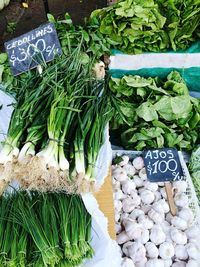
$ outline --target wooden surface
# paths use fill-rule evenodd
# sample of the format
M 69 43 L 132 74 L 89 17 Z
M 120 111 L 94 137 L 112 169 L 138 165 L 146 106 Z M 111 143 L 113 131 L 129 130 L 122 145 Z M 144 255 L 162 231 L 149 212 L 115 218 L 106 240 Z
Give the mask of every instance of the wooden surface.
M 108 219 L 108 227 L 109 233 L 112 239 L 116 239 L 115 225 L 114 214 L 114 207 L 113 196 L 112 185 L 112 181 L 111 172 L 108 177 L 106 179 L 104 184 L 101 189 L 96 195 L 101 211 L 103 212 Z

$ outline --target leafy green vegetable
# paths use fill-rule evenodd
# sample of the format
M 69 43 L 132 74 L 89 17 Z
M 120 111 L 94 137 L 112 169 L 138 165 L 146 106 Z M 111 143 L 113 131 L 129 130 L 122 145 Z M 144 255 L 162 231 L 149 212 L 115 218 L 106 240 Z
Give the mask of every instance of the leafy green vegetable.
M 192 177 L 195 188 L 199 202 L 200 205 L 200 146 L 198 146 L 198 148 L 194 151 L 193 152 L 190 160 L 189 167 Z
M 113 78 L 111 77 L 109 85 L 111 90 L 115 96 L 114 102 L 116 111 L 111 125 L 112 135 L 121 133 L 120 143 L 122 142 L 125 147 L 129 149 L 140 149 L 158 147 L 176 147 L 179 149 L 192 150 L 199 141 L 200 119 L 200 101 L 189 96 L 187 87 L 179 73 L 175 71 L 169 74 L 166 81 L 162 81 L 156 78 L 145 78 L 138 76 L 125 76 L 120 79 Z
M 92 23 L 99 24 L 101 34 L 103 34 L 105 39 L 112 40 L 112 47 L 128 53 L 140 53 L 144 51 L 151 51 L 155 52 L 164 51 L 168 49 L 178 50 L 179 49 L 186 49 L 191 43 L 197 40 L 200 30 L 198 29 L 200 24 L 200 2 L 191 0 L 144 0 L 121 0 L 111 7 L 105 8 L 101 10 L 95 11 L 91 14 Z

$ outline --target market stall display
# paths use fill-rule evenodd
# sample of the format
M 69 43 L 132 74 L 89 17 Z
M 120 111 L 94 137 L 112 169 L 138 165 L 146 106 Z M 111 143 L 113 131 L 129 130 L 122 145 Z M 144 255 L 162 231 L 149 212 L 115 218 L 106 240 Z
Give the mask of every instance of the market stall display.
M 115 217 L 117 236 L 117 241 L 122 250 L 123 260 L 122 266 L 198 266 L 200 253 L 198 244 L 199 240 L 200 226 L 199 227 L 200 217 L 199 209 L 195 194 L 191 190 L 191 178 L 186 175 L 185 180 L 173 182 L 173 187 L 174 197 L 178 212 L 176 216 L 172 216 L 168 205 L 166 192 L 164 188 L 164 183 L 154 183 L 148 182 L 143 160 L 139 152 L 121 151 L 115 151 L 114 155 L 112 168 L 115 209 Z

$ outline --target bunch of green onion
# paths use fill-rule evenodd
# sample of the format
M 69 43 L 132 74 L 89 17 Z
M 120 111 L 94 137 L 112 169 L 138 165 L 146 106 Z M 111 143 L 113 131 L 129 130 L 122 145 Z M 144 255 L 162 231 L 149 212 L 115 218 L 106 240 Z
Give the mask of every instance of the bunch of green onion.
M 17 83 L 16 92 L 16 102 L 12 116 L 7 136 L 2 150 L 0 154 L 0 194 L 4 191 L 7 185 L 14 179 L 18 180 L 22 187 L 31 190 L 37 190 L 41 192 L 52 191 L 66 191 L 70 193 L 86 191 L 90 191 L 94 188 L 95 180 L 95 171 L 96 163 L 100 149 L 104 141 L 104 132 L 112 113 L 112 108 L 110 105 L 110 97 L 104 80 L 97 80 L 92 74 L 92 69 L 95 63 L 95 59 L 87 57 L 87 61 L 81 50 L 82 40 L 77 47 L 72 49 L 69 43 L 68 54 L 58 58 L 48 65 L 44 64 L 42 73 L 36 73 L 34 70 L 29 72 L 24 79 Z
M 87 211 L 82 200 L 79 196 L 69 195 L 62 193 L 44 193 L 21 191 L 17 191 L 0 197 L 0 235 L 1 239 L 0 244 L 0 266 L 24 267 L 31 266 L 38 267 L 53 266 L 57 267 L 66 266 L 72 267 L 81 265 L 84 259 L 93 257 L 93 250 L 90 244 L 91 238 L 91 216 Z

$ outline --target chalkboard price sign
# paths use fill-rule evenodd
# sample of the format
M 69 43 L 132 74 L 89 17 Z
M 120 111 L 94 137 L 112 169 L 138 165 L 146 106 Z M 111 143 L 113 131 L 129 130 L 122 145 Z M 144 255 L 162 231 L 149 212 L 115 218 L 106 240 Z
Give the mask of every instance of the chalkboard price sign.
M 148 179 L 152 182 L 162 182 L 173 181 L 182 180 L 183 178 L 183 172 L 179 157 L 178 152 L 176 149 L 172 148 L 165 148 L 161 149 L 157 149 L 147 150 L 143 151 L 144 161 Z
M 5 47 L 8 54 L 9 62 L 14 76 L 18 75 L 28 70 L 33 68 L 42 63 L 50 61 L 54 59 L 55 55 L 60 55 L 62 52 L 60 44 L 58 38 L 56 30 L 53 23 L 47 23 L 27 33 L 9 41 L 5 43 Z

